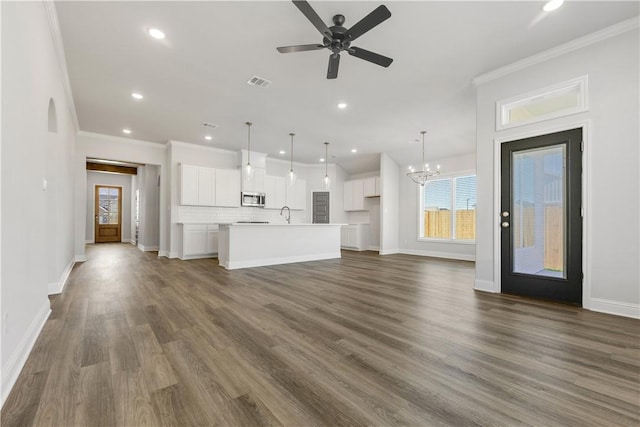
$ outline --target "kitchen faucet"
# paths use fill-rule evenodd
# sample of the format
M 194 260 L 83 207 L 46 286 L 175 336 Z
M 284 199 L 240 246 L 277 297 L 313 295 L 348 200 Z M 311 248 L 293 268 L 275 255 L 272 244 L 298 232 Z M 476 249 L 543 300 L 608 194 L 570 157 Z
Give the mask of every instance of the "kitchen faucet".
M 286 205 L 282 207 L 280 213 L 281 217 L 283 214 L 283 212 L 286 208 L 287 212 L 287 216 L 285 218 L 288 224 L 290 224 L 290 208 Z

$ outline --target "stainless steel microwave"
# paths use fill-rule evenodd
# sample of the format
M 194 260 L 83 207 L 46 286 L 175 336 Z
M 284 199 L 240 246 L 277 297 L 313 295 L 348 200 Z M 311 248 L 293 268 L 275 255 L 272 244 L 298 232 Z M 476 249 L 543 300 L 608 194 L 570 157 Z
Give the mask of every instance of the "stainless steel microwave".
M 265 201 L 266 197 L 265 193 L 251 192 L 241 192 L 241 206 L 261 207 L 265 207 Z

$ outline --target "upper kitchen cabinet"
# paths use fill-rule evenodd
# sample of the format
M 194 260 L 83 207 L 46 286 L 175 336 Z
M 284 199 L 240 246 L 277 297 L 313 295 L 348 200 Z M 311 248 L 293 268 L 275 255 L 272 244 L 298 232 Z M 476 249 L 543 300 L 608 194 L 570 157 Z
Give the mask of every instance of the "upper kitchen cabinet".
M 180 177 L 180 186 L 181 190 L 180 197 L 180 205 L 211 206 L 215 205 L 215 169 L 182 164 L 180 167 L 181 172 Z
M 380 177 L 372 177 L 370 178 L 365 178 L 363 181 L 363 187 L 364 197 L 380 197 Z
M 242 180 L 242 192 L 250 192 L 265 193 L 265 180 L 266 174 L 264 168 L 253 167 L 253 175 L 251 180 L 247 180 L 243 175 Z
M 294 186 L 289 185 L 288 182 L 285 186 L 286 190 L 286 204 L 290 209 L 295 210 L 305 210 L 306 206 L 306 180 L 302 179 L 297 179 Z
M 239 169 L 216 169 L 216 206 L 227 207 L 240 207 L 241 189 L 241 174 Z
M 180 205 L 199 205 L 199 167 L 188 165 L 180 165 L 180 186 L 181 190 L 180 195 Z
M 364 182 L 361 178 L 357 180 L 344 181 L 344 211 L 354 211 L 365 210 L 364 205 Z
M 279 209 L 286 205 L 286 181 L 285 177 L 279 177 L 267 175 L 266 174 L 264 182 L 264 191 L 266 195 L 265 206 L 266 209 Z
M 240 207 L 240 171 L 231 169 L 218 169 L 181 164 L 180 167 L 180 205 L 205 206 Z

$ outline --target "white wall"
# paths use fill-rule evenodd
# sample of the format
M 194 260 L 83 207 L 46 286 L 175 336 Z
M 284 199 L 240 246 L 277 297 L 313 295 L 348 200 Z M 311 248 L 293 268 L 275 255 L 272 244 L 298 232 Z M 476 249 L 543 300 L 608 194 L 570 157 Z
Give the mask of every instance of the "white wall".
M 140 221 L 138 247 L 144 251 L 159 251 L 160 233 L 160 196 L 161 194 L 159 184 L 160 167 L 155 165 L 146 165 L 138 167 L 139 178 L 140 200 Z
M 73 264 L 74 216 L 72 193 L 73 177 L 71 166 L 74 154 L 75 125 L 70 98 L 66 97 L 63 75 L 49 27 L 46 6 L 43 2 L 1 2 L 2 56 L 2 152 L 1 165 L 2 197 L 1 230 L 2 235 L 1 284 L 1 310 L 2 316 L 1 349 L 1 399 L 3 403 L 15 381 L 42 326 L 50 311 L 47 295 L 50 290 L 57 291 L 62 287 Z M 56 105 L 57 133 L 48 133 L 48 108 L 51 97 Z M 47 180 L 47 190 L 43 191 L 43 180 Z
M 400 173 L 399 166 L 384 152 L 381 156 L 381 166 L 380 171 L 381 191 L 380 206 L 381 210 L 380 219 L 381 226 L 380 249 L 380 254 L 384 255 L 386 254 L 397 253 L 400 251 L 399 240 L 399 222 L 400 218 L 399 181 Z
M 76 150 L 74 162 L 75 186 L 75 213 L 77 220 L 75 226 L 75 249 L 76 259 L 85 260 L 85 241 L 87 198 L 87 185 L 86 158 L 92 158 L 106 159 L 157 166 L 161 177 L 161 190 L 169 187 L 169 179 L 163 171 L 168 170 L 165 166 L 166 156 L 166 145 L 85 132 L 79 132 L 76 141 Z M 170 211 L 166 192 L 162 191 L 158 194 L 159 201 L 158 222 L 157 231 L 152 231 L 158 235 L 150 240 L 159 241 L 155 246 L 159 246 L 159 254 L 168 253 L 169 241 L 169 236 L 167 232 Z
M 86 221 L 85 240 L 89 243 L 95 243 L 95 186 L 100 185 L 122 187 L 122 198 L 121 237 L 121 242 L 129 242 L 131 238 L 131 218 L 132 214 L 131 197 L 131 176 L 129 175 L 99 172 L 93 171 L 87 171 L 87 194 Z
M 499 271 L 496 267 L 499 258 L 494 256 L 494 240 L 499 232 L 494 205 L 494 172 L 499 166 L 494 160 L 495 139 L 523 137 L 579 126 L 586 123 L 586 132 L 584 160 L 586 183 L 583 202 L 585 209 L 585 273 L 583 304 L 586 308 L 640 318 L 640 247 L 639 147 L 639 35 L 636 29 L 548 60 L 485 83 L 478 87 L 477 108 L 477 167 L 478 187 L 476 288 L 499 292 Z M 571 116 L 523 126 L 500 132 L 495 131 L 495 102 L 583 75 L 588 75 L 589 111 Z
M 400 174 L 400 203 L 402 207 L 400 211 L 400 244 L 402 253 L 466 260 L 475 260 L 475 244 L 471 243 L 451 242 L 431 242 L 418 240 L 419 224 L 422 219 L 419 210 L 419 191 L 424 188 L 414 182 L 404 174 Z M 442 177 L 464 174 L 475 174 L 475 153 L 456 157 L 441 159 L 429 159 L 430 163 L 441 165 Z M 408 166 L 403 164 L 402 171 L 406 171 Z

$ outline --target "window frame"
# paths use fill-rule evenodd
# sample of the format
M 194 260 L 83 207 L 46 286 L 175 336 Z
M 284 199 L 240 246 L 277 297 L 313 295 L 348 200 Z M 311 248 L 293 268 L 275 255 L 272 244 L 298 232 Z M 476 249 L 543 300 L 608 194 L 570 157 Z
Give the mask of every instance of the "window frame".
M 557 118 L 568 116 L 584 112 L 589 110 L 588 99 L 588 75 L 584 75 L 557 84 L 538 89 L 506 99 L 500 100 L 496 102 L 496 131 L 499 131 Z M 556 94 L 571 90 L 572 89 L 577 89 L 578 96 L 577 105 L 573 107 L 558 110 L 528 119 L 516 122 L 510 122 L 508 119 L 510 110 L 528 104 L 533 104 L 537 101 L 546 99 L 552 97 Z
M 451 186 L 452 190 L 450 195 L 451 199 L 452 225 L 452 238 L 447 239 L 424 237 L 424 187 L 420 185 L 417 186 L 418 197 L 417 210 L 417 217 L 418 227 L 417 240 L 418 242 L 441 243 L 467 245 L 475 245 L 477 239 L 469 240 L 455 239 L 455 201 L 456 187 L 454 179 L 472 176 L 475 176 L 477 181 L 477 175 L 475 170 L 469 170 L 448 174 L 441 174 L 432 181 L 448 179 L 452 181 Z M 476 202 L 477 200 L 477 187 L 476 189 Z

